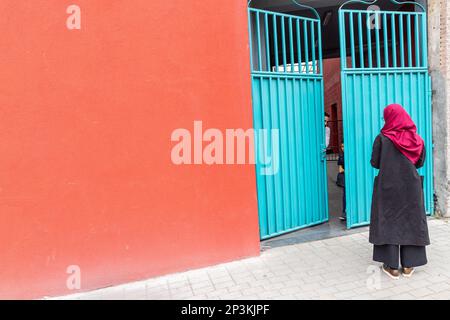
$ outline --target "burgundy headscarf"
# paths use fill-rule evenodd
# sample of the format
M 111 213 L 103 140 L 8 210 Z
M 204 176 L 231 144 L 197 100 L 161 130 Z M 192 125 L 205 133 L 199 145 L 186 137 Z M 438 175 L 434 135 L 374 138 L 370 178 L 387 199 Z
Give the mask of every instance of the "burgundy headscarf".
M 414 165 L 418 162 L 424 147 L 424 140 L 418 135 L 416 126 L 407 112 L 403 108 L 400 104 L 391 104 L 384 109 L 384 116 L 385 124 L 381 131 L 383 135 L 390 139 L 400 152 L 406 156 Z

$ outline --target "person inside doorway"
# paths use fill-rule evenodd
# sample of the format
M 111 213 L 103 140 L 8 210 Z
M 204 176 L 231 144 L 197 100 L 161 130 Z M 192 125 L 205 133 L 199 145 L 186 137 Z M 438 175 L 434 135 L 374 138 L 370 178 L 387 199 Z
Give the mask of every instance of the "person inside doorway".
M 430 242 L 424 204 L 423 183 L 423 177 L 419 176 L 417 169 L 424 165 L 426 152 L 423 139 L 418 135 L 416 126 L 407 112 L 399 104 L 393 104 L 386 107 L 384 111 L 384 126 L 374 142 L 371 163 L 374 168 L 379 169 L 379 173 L 374 182 L 372 201 L 369 241 L 374 245 L 373 260 L 383 263 L 382 268 L 383 272 L 393 279 L 398 279 L 401 273 L 406 277 L 410 277 L 414 273 L 414 268 L 427 264 L 426 247 Z
M 331 132 L 331 130 L 328 124 L 330 120 L 330 116 L 329 114 L 325 112 L 325 139 L 326 137 L 325 146 L 327 150 L 328 150 L 330 142 Z
M 345 173 L 344 152 L 344 142 L 342 142 L 340 147 L 340 151 L 337 164 L 338 166 L 338 174 L 336 184 L 343 189 L 342 202 L 342 213 L 339 219 L 342 221 L 346 221 L 346 203 L 345 182 Z

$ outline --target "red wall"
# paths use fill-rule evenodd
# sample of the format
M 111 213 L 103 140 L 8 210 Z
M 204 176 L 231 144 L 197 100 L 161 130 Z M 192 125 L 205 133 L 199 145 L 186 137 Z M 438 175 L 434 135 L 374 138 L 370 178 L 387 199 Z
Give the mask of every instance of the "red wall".
M 250 128 L 252 123 L 246 1 L 190 1 L 137 0 L 47 0 L 31 1 L 1 0 L 0 5 L 2 35 L 0 39 L 0 298 L 35 298 L 73 293 L 66 288 L 66 268 L 70 265 L 80 265 L 82 291 L 255 255 L 259 253 L 258 223 L 254 166 L 174 166 L 171 161 L 171 132 L 178 127 L 192 130 L 194 120 L 203 120 L 204 127 L 224 128 Z M 69 4 L 78 4 L 82 11 L 82 30 L 68 30 L 66 9 Z

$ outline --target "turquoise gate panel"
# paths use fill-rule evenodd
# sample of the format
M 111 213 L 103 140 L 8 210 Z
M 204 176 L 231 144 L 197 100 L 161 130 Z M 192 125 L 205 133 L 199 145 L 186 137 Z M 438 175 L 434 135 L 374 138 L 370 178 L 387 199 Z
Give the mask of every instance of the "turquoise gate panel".
M 427 25 L 425 12 L 398 12 L 351 10 L 342 9 L 347 3 L 367 3 L 363 1 L 350 1 L 342 6 L 339 12 L 339 20 L 341 48 L 343 116 L 346 167 L 347 225 L 350 228 L 368 224 L 370 220 L 371 201 L 374 178 L 378 172 L 370 166 L 370 160 L 373 142 L 383 125 L 383 110 L 388 104 L 395 103 L 401 104 L 411 116 L 417 125 L 419 134 L 424 138 L 427 150 L 426 165 L 418 172 L 425 177 L 424 190 L 426 210 L 429 215 L 434 212 L 433 185 L 431 90 L 431 81 L 428 71 L 427 46 Z
M 325 135 L 324 118 L 321 40 L 320 19 L 294 16 L 249 8 L 249 26 L 252 78 L 252 92 L 254 119 L 256 156 L 256 167 L 260 236 L 264 239 L 309 226 L 315 225 L 328 220 L 326 165 L 324 154 Z M 278 164 L 273 174 L 264 173 L 265 161 L 261 161 L 261 155 L 272 155 L 278 151 Z M 258 134 L 267 130 L 267 135 Z

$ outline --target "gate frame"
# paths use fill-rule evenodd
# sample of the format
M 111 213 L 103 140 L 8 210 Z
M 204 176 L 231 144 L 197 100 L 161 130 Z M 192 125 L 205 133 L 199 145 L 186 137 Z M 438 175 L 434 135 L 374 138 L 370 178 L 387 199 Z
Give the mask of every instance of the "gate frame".
M 314 81 L 313 86 L 318 78 L 320 82 L 320 89 L 321 95 L 317 101 L 315 96 L 313 104 L 308 100 L 308 105 L 313 105 L 319 103 L 321 107 L 320 117 L 323 118 L 324 106 L 324 92 L 322 38 L 322 25 L 319 13 L 312 7 L 300 3 L 295 0 L 290 0 L 298 6 L 310 10 L 314 13 L 316 19 L 312 18 L 281 13 L 268 10 L 256 9 L 250 7 L 252 0 L 248 0 L 249 43 L 250 49 L 250 61 L 252 84 L 252 97 L 254 89 L 253 80 L 256 77 L 288 77 L 297 74 L 300 86 L 303 77 L 307 79 L 307 86 L 309 86 L 309 81 Z M 269 61 L 269 71 L 262 71 L 262 64 L 263 60 L 261 56 L 260 30 L 259 27 L 260 20 L 259 13 L 265 14 L 267 19 L 267 14 L 272 14 L 275 16 L 283 16 L 289 19 L 294 19 L 302 20 L 306 27 L 307 21 L 311 24 L 311 30 L 312 34 L 306 34 L 310 37 L 305 40 L 306 51 L 308 51 L 308 41 L 315 38 L 314 31 L 315 27 L 314 24 L 317 23 L 318 45 L 311 48 L 314 53 L 310 61 L 307 56 L 305 57 L 306 69 L 309 70 L 309 63 L 312 63 L 313 68 L 312 72 L 308 71 L 304 73 L 301 71 L 302 61 L 300 52 L 299 62 L 298 60 L 299 72 L 295 72 L 292 63 L 295 63 L 295 58 L 292 58 L 293 50 L 291 47 L 291 61 L 287 61 L 286 56 L 286 49 L 283 41 L 283 56 L 280 61 L 276 57 L 277 69 L 275 73 L 270 70 L 272 66 Z M 267 235 L 262 235 L 261 216 L 261 210 L 260 179 L 258 173 L 258 160 L 255 166 L 257 182 L 258 212 L 258 216 L 260 231 L 260 239 L 264 240 L 291 232 L 323 223 L 329 221 L 328 202 L 327 171 L 325 148 L 325 128 L 321 122 L 323 129 L 323 133 L 319 136 L 323 137 L 323 142 L 320 143 L 320 138 L 316 136 L 320 145 L 319 163 L 317 164 L 320 174 L 318 185 L 319 190 L 323 186 L 322 197 L 324 201 L 322 205 L 324 210 L 320 209 L 320 213 L 316 214 L 308 212 L 304 213 L 305 217 L 314 221 L 311 223 Z M 254 59 L 252 31 L 252 11 L 258 14 L 256 22 L 258 26 L 257 29 L 258 39 L 257 43 L 258 49 L 256 53 L 258 61 L 257 67 L 260 69 L 255 71 L 253 57 Z M 252 98 L 253 111 L 254 117 L 254 128 L 257 129 L 255 111 L 255 103 Z M 255 152 L 258 156 L 258 138 L 255 134 Z M 284 69 L 281 73 L 278 68 L 284 60 Z M 316 216 L 321 217 L 321 213 L 325 218 L 320 220 L 315 220 Z M 291 64 L 291 71 L 287 71 L 286 65 Z M 299 39 L 296 39 L 299 51 L 301 45 L 298 44 Z M 316 56 L 316 50 L 318 50 L 318 56 Z M 292 42 L 292 33 L 290 38 Z M 269 22 L 266 20 L 265 23 Z
M 434 214 L 434 176 L 433 151 L 434 147 L 433 140 L 432 119 L 431 80 L 428 57 L 428 16 L 426 8 L 422 4 L 412 1 L 404 1 L 390 0 L 390 2 L 400 5 L 407 4 L 415 5 L 420 8 L 422 12 L 413 12 L 409 13 L 405 12 L 405 16 L 414 14 L 418 17 L 423 16 L 421 24 L 421 28 L 416 26 L 416 31 L 420 34 L 415 34 L 414 41 L 419 41 L 423 42 L 421 47 L 416 44 L 416 66 L 413 68 L 411 42 L 411 19 L 409 19 L 407 27 L 410 32 L 408 35 L 408 48 L 404 49 L 404 42 L 400 43 L 401 53 L 401 67 L 397 63 L 397 58 L 394 54 L 390 55 L 383 41 L 384 59 L 388 58 L 387 66 L 381 68 L 380 58 L 383 54 L 380 50 L 380 40 L 376 39 L 377 51 L 377 66 L 380 68 L 373 68 L 371 63 L 369 69 L 364 63 L 364 49 L 360 52 L 361 66 L 355 67 L 356 54 L 354 50 L 355 43 L 351 43 L 352 68 L 347 67 L 347 49 L 346 40 L 347 36 L 345 26 L 345 13 L 353 11 L 360 14 L 358 23 L 360 24 L 361 10 L 344 9 L 345 5 L 356 4 L 372 5 L 378 2 L 378 0 L 371 1 L 359 0 L 349 0 L 341 5 L 338 10 L 339 24 L 342 95 L 342 111 L 344 114 L 347 102 L 347 89 L 344 83 L 347 79 L 346 75 L 349 73 L 357 74 L 355 73 L 386 73 L 386 78 L 389 74 L 389 69 L 393 75 L 397 73 L 401 70 L 405 69 L 405 55 L 408 55 L 409 60 L 407 63 L 410 67 L 410 74 L 416 73 L 418 80 L 420 72 L 425 73 L 424 78 L 425 84 L 423 88 L 423 95 L 426 100 L 424 113 L 425 129 L 427 134 L 426 143 L 428 148 L 427 152 L 428 164 L 421 170 L 425 171 L 428 179 L 428 184 L 424 185 L 424 192 L 427 196 L 428 203 L 426 205 L 428 215 Z M 381 16 L 385 15 L 383 28 L 385 28 L 384 37 L 386 42 L 387 14 L 398 14 L 403 17 L 402 11 L 394 12 L 381 10 L 377 11 L 373 10 L 373 13 L 379 12 L 381 21 Z M 352 224 L 352 217 L 347 214 L 347 229 L 368 225 L 371 221 L 356 224 Z M 348 130 L 345 125 L 346 117 L 343 117 L 344 125 L 344 139 L 347 143 Z M 351 192 L 346 192 L 346 202 L 351 204 Z M 363 41 L 361 37 L 361 24 L 355 30 L 360 30 L 359 35 L 359 47 Z M 403 32 L 403 18 L 400 26 L 399 33 Z M 391 37 L 392 44 L 396 44 L 395 33 L 393 39 Z M 372 59 L 372 52 L 369 52 L 369 59 Z M 416 18 L 415 25 L 419 22 L 420 18 Z M 405 40 L 403 33 L 400 39 Z M 372 42 L 368 50 L 372 50 Z M 393 62 L 394 66 L 390 66 L 389 62 Z M 356 39 L 356 33 L 351 40 Z M 371 41 L 370 36 L 367 41 Z M 389 61 L 392 57 L 393 61 Z M 386 64 L 385 60 L 382 64 Z

